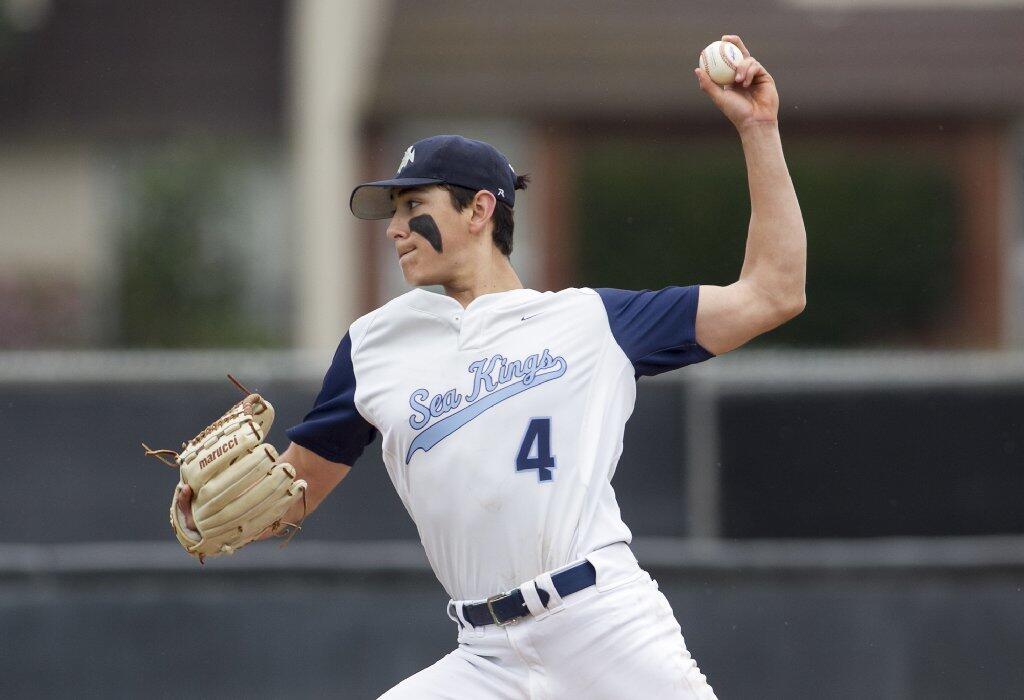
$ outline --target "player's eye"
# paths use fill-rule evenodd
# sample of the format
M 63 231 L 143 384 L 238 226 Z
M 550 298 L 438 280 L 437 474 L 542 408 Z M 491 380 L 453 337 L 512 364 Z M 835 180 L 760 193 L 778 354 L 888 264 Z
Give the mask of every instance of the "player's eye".
M 409 200 L 407 204 L 408 204 L 408 208 L 411 210 L 415 208 L 417 206 L 421 204 L 421 202 L 417 200 Z

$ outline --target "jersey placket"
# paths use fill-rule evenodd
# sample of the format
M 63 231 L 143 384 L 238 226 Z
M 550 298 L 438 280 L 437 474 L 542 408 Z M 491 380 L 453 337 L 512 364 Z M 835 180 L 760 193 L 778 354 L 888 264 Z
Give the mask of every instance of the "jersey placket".
M 465 350 L 475 349 L 480 347 L 484 334 L 488 313 L 485 309 L 481 308 L 470 310 L 460 308 L 454 312 L 452 319 L 456 326 L 458 334 L 458 350 Z

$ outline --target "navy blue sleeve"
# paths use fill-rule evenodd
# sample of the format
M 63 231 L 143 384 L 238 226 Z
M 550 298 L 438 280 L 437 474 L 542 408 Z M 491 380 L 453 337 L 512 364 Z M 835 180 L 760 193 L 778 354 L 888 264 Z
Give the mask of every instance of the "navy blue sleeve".
M 695 323 L 699 292 L 699 286 L 672 286 L 656 291 L 634 291 L 606 288 L 595 289 L 604 303 L 612 334 L 633 365 L 636 376 L 652 376 L 674 369 L 706 360 L 714 356 L 696 342 Z
M 365 448 L 375 437 L 377 430 L 359 414 L 354 403 L 356 384 L 351 355 L 351 336 L 346 333 L 325 376 L 322 389 L 315 401 L 313 409 L 307 414 L 302 422 L 286 431 L 291 440 L 330 461 L 353 465 Z

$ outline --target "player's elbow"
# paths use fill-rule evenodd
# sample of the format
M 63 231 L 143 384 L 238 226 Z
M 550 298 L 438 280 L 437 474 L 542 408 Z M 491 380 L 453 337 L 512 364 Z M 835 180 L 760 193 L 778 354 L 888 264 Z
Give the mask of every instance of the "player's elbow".
M 772 297 L 770 307 L 771 327 L 779 327 L 802 313 L 806 306 L 806 295 L 802 290 L 800 293 Z
M 802 313 L 806 307 L 806 293 L 802 291 L 798 294 L 793 296 L 785 301 L 781 310 L 781 313 L 784 318 L 784 322 L 791 320 Z
M 806 289 L 803 279 L 796 278 L 771 281 L 762 282 L 753 280 L 741 280 L 750 309 L 755 310 L 763 332 L 777 327 L 791 320 L 803 312 L 806 306 Z

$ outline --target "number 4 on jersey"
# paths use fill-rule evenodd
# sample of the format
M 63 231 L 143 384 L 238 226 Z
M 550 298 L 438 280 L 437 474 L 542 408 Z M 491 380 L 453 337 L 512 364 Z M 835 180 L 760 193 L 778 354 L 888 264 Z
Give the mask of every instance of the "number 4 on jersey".
M 555 468 L 555 458 L 551 455 L 550 438 L 550 418 L 535 418 L 530 421 L 516 459 L 516 471 L 538 470 L 538 482 L 552 481 L 553 477 L 551 469 Z

